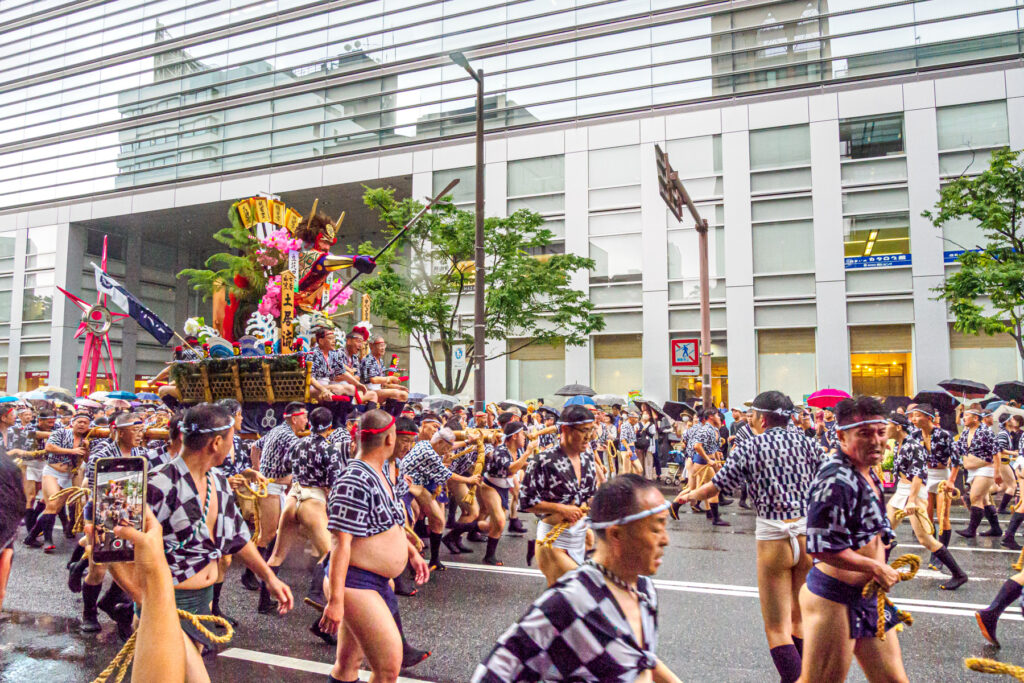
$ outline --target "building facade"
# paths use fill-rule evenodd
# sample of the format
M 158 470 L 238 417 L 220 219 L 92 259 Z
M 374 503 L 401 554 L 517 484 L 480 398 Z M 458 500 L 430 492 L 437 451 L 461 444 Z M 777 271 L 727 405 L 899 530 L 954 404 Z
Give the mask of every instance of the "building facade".
M 596 268 L 574 279 L 604 314 L 607 326 L 584 347 L 529 347 L 487 364 L 489 398 L 548 398 L 563 382 L 588 382 L 600 393 L 640 392 L 659 401 L 700 389 L 696 379 L 672 374 L 671 341 L 699 336 L 697 238 L 691 222 L 677 223 L 659 197 L 653 147 L 665 149 L 710 226 L 712 386 L 717 400 L 738 403 L 769 387 L 798 398 L 824 385 L 883 395 L 912 394 L 953 375 L 989 382 L 1022 377 L 1021 363 L 1011 338 L 962 336 L 932 291 L 955 265 L 957 252 L 978 246 L 981 232 L 967 221 L 938 230 L 920 214 L 933 206 L 943 181 L 983 169 L 993 148 L 1024 148 L 1023 2 L 988 0 L 967 6 L 946 0 L 733 2 L 532 0 L 517 3 L 467 0 L 141 2 L 116 0 L 75 10 L 37 0 L 0 7 L 0 246 L 0 353 L 7 355 L 7 390 L 73 383 L 82 348 L 72 337 L 79 318 L 55 287 L 90 297 L 92 269 L 107 233 L 111 272 L 175 327 L 206 308 L 174 274 L 205 259 L 230 201 L 265 190 L 290 198 L 341 194 L 358 201 L 351 188 L 387 182 L 420 199 L 460 177 L 454 201 L 471 205 L 474 192 L 472 131 L 475 84 L 446 56 L 457 49 L 485 73 L 486 213 L 499 216 L 525 206 L 544 214 L 556 238 L 552 248 L 591 256 Z M 112 334 L 121 377 L 141 379 L 158 371 L 169 354 L 129 323 Z M 413 390 L 433 389 L 418 351 L 408 354 Z M 493 356 L 516 342 L 491 342 Z

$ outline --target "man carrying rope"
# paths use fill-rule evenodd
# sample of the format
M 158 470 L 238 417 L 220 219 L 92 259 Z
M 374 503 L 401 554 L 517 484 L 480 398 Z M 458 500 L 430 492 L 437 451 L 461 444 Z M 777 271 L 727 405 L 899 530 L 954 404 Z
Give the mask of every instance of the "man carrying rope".
M 954 591 L 968 581 L 968 576 L 959 566 L 948 550 L 933 534 L 934 529 L 922 507 L 928 505 L 925 492 L 928 475 L 926 468 L 926 452 L 918 440 L 907 434 L 911 424 L 905 415 L 893 413 L 889 415 L 886 437 L 894 441 L 893 475 L 897 482 L 897 487 L 887 506 L 887 518 L 894 529 L 899 523 L 897 515 L 908 518 L 918 542 L 931 552 L 935 558 L 951 571 L 953 579 L 939 586 L 944 590 Z
M 593 458 L 585 454 L 594 419 L 590 411 L 585 406 L 575 405 L 563 409 L 557 424 L 560 428 L 559 445 L 529 459 L 521 488 L 521 508 L 538 515 L 536 552 L 539 566 L 551 586 L 564 574 L 584 562 L 586 550 L 586 524 L 584 507 L 597 490 L 597 473 Z M 550 545 L 541 542 L 560 525 L 564 525 Z
M 962 458 L 964 467 L 968 470 L 967 480 L 970 485 L 970 518 L 967 528 L 955 532 L 966 538 L 973 538 L 977 535 L 999 537 L 1003 535 L 995 505 L 991 501 L 990 494 L 1003 484 L 998 462 L 994 462 L 999 452 L 995 437 L 991 429 L 981 421 L 984 416 L 981 404 L 973 403 L 964 410 L 963 421 L 965 428 L 955 446 L 957 454 Z M 991 528 L 983 532 L 976 532 L 984 516 Z
M 804 646 L 801 683 L 845 680 L 854 654 L 869 681 L 908 681 L 896 633 L 889 633 L 884 640 L 876 637 L 877 620 L 876 597 L 862 597 L 863 586 L 873 581 L 886 591 L 899 580 L 898 571 L 886 564 L 886 548 L 892 540 L 891 527 L 885 514 L 881 484 L 873 468 L 882 460 L 886 444 L 886 422 L 881 404 L 871 396 L 842 400 L 835 409 L 840 451 L 828 459 L 819 469 L 808 493 L 807 528 L 807 549 L 816 562 L 800 592 L 800 606 L 804 627 Z M 895 610 L 886 609 L 882 633 L 898 624 Z
M 197 615 L 210 615 L 213 587 L 218 575 L 218 559 L 224 555 L 235 555 L 264 581 L 280 605 L 279 612 L 283 614 L 292 609 L 292 595 L 288 586 L 281 582 L 263 560 L 253 543 L 225 475 L 217 469 L 225 460 L 232 446 L 233 417 L 225 407 L 209 404 L 200 404 L 186 411 L 181 427 L 184 437 L 182 454 L 169 463 L 149 473 L 147 502 L 162 528 L 165 553 L 175 587 L 175 601 L 178 609 Z M 187 681 L 210 681 L 201 657 L 204 648 L 214 648 L 215 644 L 188 620 L 181 619 L 185 637 Z M 122 564 L 112 564 L 111 569 L 119 583 L 134 595 L 139 594 Z
M 71 489 L 74 470 L 88 455 L 86 446 L 83 442 L 90 427 L 90 415 L 84 412 L 75 414 L 71 428 L 57 428 L 50 435 L 45 445 L 46 455 L 46 464 L 43 469 L 42 488 L 45 506 L 43 514 L 39 516 L 23 542 L 28 547 L 41 547 L 38 537 L 41 533 L 45 541 L 44 552 L 49 554 L 56 550 L 53 540 L 53 530 L 58 513 L 63 509 L 66 495 L 61 495 L 62 490 Z M 62 520 L 65 537 L 73 537 L 70 523 L 65 516 Z
M 634 474 L 624 474 L 605 482 L 594 496 L 591 517 L 596 536 L 596 549 L 592 559 L 565 575 L 534 602 L 527 614 L 503 634 L 486 659 L 476 668 L 472 683 L 501 683 L 545 681 L 577 681 L 678 683 L 678 679 L 657 656 L 657 598 L 651 577 L 657 572 L 669 541 L 666 526 L 669 506 L 653 482 Z M 573 419 L 564 413 L 561 420 Z
M 946 489 L 954 486 L 961 464 L 959 455 L 953 450 L 954 440 L 949 432 L 934 425 L 935 411 L 930 404 L 922 403 L 914 406 L 909 412 L 909 420 L 916 426 L 908 434 L 922 445 L 926 453 L 927 477 L 927 515 L 930 520 L 936 520 L 936 513 L 938 506 L 938 487 L 941 482 L 946 482 Z M 939 529 L 938 541 L 948 549 L 952 529 Z M 937 568 L 941 566 L 938 558 L 934 554 L 928 564 Z M 943 520 L 939 519 L 937 529 Z
M 716 457 L 721 451 L 721 439 L 717 423 L 718 411 L 712 407 L 699 413 L 700 424 L 689 430 L 686 435 L 687 451 L 691 457 L 692 467 L 692 475 L 687 487 L 694 491 L 700 485 L 711 481 L 715 473 L 718 461 Z M 710 496 L 709 508 L 706 512 L 706 517 L 711 521 L 713 526 L 730 526 L 730 524 L 721 519 L 719 509 L 720 496 L 715 488 Z M 681 503 L 684 495 L 680 494 L 673 502 Z M 704 498 L 696 498 L 690 502 L 702 500 Z M 678 505 L 673 508 L 677 514 Z
M 806 549 L 806 496 L 824 455 L 813 441 L 785 428 L 794 404 L 790 399 L 778 391 L 767 391 L 757 396 L 753 402 L 752 428 L 756 436 L 738 442 L 722 468 L 711 481 L 672 504 L 675 517 L 680 503 L 706 499 L 718 495 L 719 491 L 747 490 L 757 512 L 756 524 L 758 587 L 765 629 L 773 661 L 783 683 L 794 683 L 801 673 L 802 624 L 798 596 L 812 563 Z

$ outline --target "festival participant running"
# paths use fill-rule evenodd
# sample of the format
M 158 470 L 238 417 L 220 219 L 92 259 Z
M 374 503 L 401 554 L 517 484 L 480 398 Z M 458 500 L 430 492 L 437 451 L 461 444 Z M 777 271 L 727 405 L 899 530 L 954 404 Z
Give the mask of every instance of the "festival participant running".
M 897 487 L 887 506 L 887 516 L 891 526 L 896 527 L 895 517 L 898 511 L 905 510 L 917 540 L 951 571 L 953 578 L 939 587 L 945 590 L 955 590 L 968 581 L 968 576 L 958 565 L 946 547 L 925 529 L 917 513 L 921 506 L 927 506 L 925 491 L 927 478 L 925 450 L 918 440 L 908 435 L 910 423 L 906 416 L 893 412 L 888 419 L 887 438 L 894 441 L 893 475 L 897 482 Z
M 590 501 L 597 489 L 596 470 L 593 458 L 585 455 L 586 448 L 594 421 L 592 414 L 585 406 L 575 405 L 563 409 L 557 424 L 560 428 L 559 445 L 528 459 L 526 470 L 521 487 L 521 506 L 523 511 L 537 514 L 540 518 L 537 525 L 537 562 L 550 587 L 563 575 L 583 562 L 586 550 L 586 520 L 582 506 Z M 539 543 L 557 524 L 569 524 L 558 536 L 551 548 L 539 547 Z
M 807 549 L 816 562 L 800 592 L 800 606 L 804 627 L 804 643 L 801 683 L 845 680 L 854 654 L 869 681 L 907 681 L 897 634 L 891 630 L 884 641 L 876 637 L 877 615 L 875 597 L 862 598 L 862 587 L 873 579 L 886 591 L 898 581 L 897 571 L 885 563 L 885 550 L 892 537 L 882 498 L 882 487 L 874 469 L 884 455 L 886 444 L 886 422 L 881 404 L 874 398 L 859 397 L 841 401 L 835 408 L 840 450 L 821 466 L 808 493 L 807 530 Z M 892 629 L 896 624 L 894 611 L 886 610 L 886 630 Z
M 285 407 L 284 422 L 276 426 L 256 441 L 250 450 L 252 465 L 264 479 L 268 480 L 266 497 L 257 500 L 261 522 L 261 535 L 255 541 L 262 558 L 269 559 L 274 546 L 274 541 L 284 500 L 292 479 L 292 469 L 289 456 L 294 446 L 299 440 L 298 433 L 305 430 L 308 422 L 305 404 L 292 402 Z M 270 614 L 277 610 L 266 591 L 261 589 L 257 612 Z
M 483 562 L 490 565 L 503 566 L 496 556 L 496 549 L 505 526 L 505 511 L 509 506 L 510 491 L 514 484 L 515 475 L 526 465 L 528 458 L 536 450 L 536 442 L 531 442 L 531 447 L 526 449 L 527 437 L 522 421 L 509 421 L 503 428 L 503 443 L 492 451 L 485 461 L 482 484 L 477 487 L 477 496 L 481 501 L 487 516 L 487 521 L 455 524 L 443 540 L 447 548 L 454 553 L 460 552 L 457 537 L 462 533 L 475 530 L 488 534 L 487 547 Z
M 267 583 L 280 605 L 282 615 L 292 609 L 292 595 L 288 586 L 281 582 L 264 562 L 253 543 L 225 475 L 217 469 L 224 461 L 232 447 L 233 419 L 227 408 L 211 404 L 200 404 L 189 409 L 183 419 L 184 449 L 181 456 L 149 473 L 147 502 L 162 529 L 166 559 L 174 582 L 176 608 L 198 615 L 209 614 L 218 570 L 217 561 L 223 554 L 236 555 Z M 189 621 L 182 618 L 181 624 L 185 639 L 187 681 L 210 681 L 201 657 L 203 649 L 216 649 Z M 141 592 L 122 563 L 109 565 L 119 583 L 139 601 Z
M 328 601 L 320 625 L 325 632 L 338 635 L 336 658 L 327 681 L 352 682 L 359 680 L 358 670 L 365 656 L 372 671 L 370 680 L 379 683 L 396 682 L 404 658 L 396 599 L 389 580 L 401 573 L 407 562 L 413 565 L 418 583 L 423 584 L 429 577 L 429 569 L 403 531 L 405 510 L 385 469 L 385 463 L 394 453 L 396 441 L 395 418 L 379 409 L 365 412 L 359 422 L 360 451 L 333 485 L 330 496 L 328 528 L 334 539 L 328 573 Z
M 376 334 L 370 346 L 370 353 L 362 360 L 360 371 L 362 379 L 370 388 L 376 392 L 380 404 L 389 399 L 402 403 L 408 399 L 408 392 L 400 383 L 399 377 L 387 374 L 387 365 L 384 361 L 384 356 L 386 349 L 386 340 L 381 336 Z
M 963 459 L 963 465 L 968 472 L 968 482 L 970 486 L 970 521 L 965 529 L 955 531 L 964 538 L 973 538 L 978 534 L 977 529 L 983 517 L 989 522 L 990 529 L 979 534 L 983 536 L 1001 537 L 1002 533 L 996 508 L 990 501 L 990 493 L 1002 483 L 1000 473 L 994 460 L 999 451 L 994 434 L 990 428 L 982 423 L 983 412 L 981 404 L 973 403 L 964 410 L 963 421 L 965 429 L 955 444 L 956 453 Z
M 711 498 L 719 493 L 747 489 L 757 512 L 756 524 L 758 587 L 765 630 L 773 661 L 783 683 L 791 683 L 799 678 L 801 669 L 802 628 L 799 593 L 812 564 L 806 548 L 806 496 L 823 458 L 822 451 L 811 440 L 786 428 L 793 405 L 790 399 L 778 391 L 767 391 L 757 396 L 753 402 L 754 415 L 751 426 L 756 436 L 736 443 L 728 459 L 711 481 L 673 503 L 674 517 L 681 503 Z
M 26 409 L 19 415 L 23 425 L 17 432 L 19 437 L 16 447 L 24 452 L 23 459 L 25 470 L 26 520 L 26 529 L 30 531 L 45 508 L 45 503 L 40 499 L 43 471 L 46 464 L 45 444 L 55 427 L 56 416 L 52 411 L 44 410 L 40 412 L 37 419 L 33 419 L 32 409 Z
M 943 481 L 947 481 L 947 486 L 953 487 L 960 469 L 960 457 L 955 451 L 953 437 L 949 432 L 934 425 L 935 412 L 931 404 L 921 403 L 911 407 L 908 417 L 916 427 L 909 435 L 920 442 L 926 452 L 926 462 L 928 470 L 927 482 L 928 516 L 935 524 L 935 515 L 938 485 Z M 938 540 L 943 546 L 948 548 L 952 531 L 948 529 L 939 533 Z M 936 568 L 940 566 L 938 558 L 933 554 L 928 564 Z
M 668 539 L 666 527 L 668 505 L 654 484 L 633 473 L 612 478 L 597 490 L 590 513 L 596 536 L 596 549 L 592 558 L 543 593 L 517 623 L 508 628 L 473 674 L 472 683 L 501 683 L 551 681 L 650 682 L 671 683 L 680 681 L 657 657 L 657 598 L 651 577 L 658 571 Z
M 1020 415 L 1002 414 L 1000 418 L 1003 428 L 997 439 L 998 445 L 1002 452 L 1000 456 L 1008 458 L 1012 466 L 1012 473 L 1016 480 L 1017 491 L 1020 492 L 1021 478 L 1024 473 L 1024 460 L 1020 455 L 1021 431 L 1024 420 Z M 1015 540 L 1016 533 L 1024 519 L 1024 496 L 1019 496 L 1020 500 L 1014 510 L 1001 543 L 1003 547 L 1014 550 L 1022 550 L 1021 546 Z
M 87 455 L 87 449 L 83 441 L 90 428 L 90 416 L 86 413 L 77 413 L 70 428 L 58 428 L 52 432 L 45 445 L 47 455 L 42 480 L 42 491 L 45 504 L 44 512 L 29 531 L 23 542 L 28 547 L 40 547 L 38 536 L 42 534 L 45 540 L 44 552 L 49 554 L 56 550 L 52 535 L 58 512 L 64 507 L 64 501 L 68 494 L 61 496 L 61 491 L 72 486 L 72 472 Z M 73 537 L 69 523 L 62 520 L 65 536 Z
M 453 473 L 444 463 L 443 459 L 453 448 L 455 441 L 454 433 L 449 428 L 441 428 L 427 441 L 419 441 L 400 462 L 400 475 L 409 477 L 415 488 L 410 487 L 410 494 L 418 501 L 421 511 L 425 511 L 428 521 L 430 553 L 430 569 L 436 571 L 444 571 L 445 567 L 440 559 L 440 548 L 445 522 L 445 514 L 438 500 L 440 489 L 450 480 L 470 485 L 479 485 L 481 476 L 464 476 Z

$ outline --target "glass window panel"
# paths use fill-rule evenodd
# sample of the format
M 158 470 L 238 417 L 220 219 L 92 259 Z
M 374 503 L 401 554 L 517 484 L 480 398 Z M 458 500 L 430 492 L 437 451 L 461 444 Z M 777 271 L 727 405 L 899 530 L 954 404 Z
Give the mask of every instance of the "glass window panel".
M 753 221 L 771 221 L 802 218 L 813 218 L 812 201 L 810 197 L 789 198 L 768 200 L 760 200 L 752 202 L 751 208 Z
M 631 206 L 638 206 L 640 203 L 640 185 L 634 185 L 632 186 L 607 188 L 594 190 L 589 190 L 589 205 L 591 209 Z
M 858 159 L 885 156 L 904 153 L 903 114 L 893 114 L 883 116 L 869 117 L 839 121 L 841 159 Z
M 978 174 L 988 169 L 991 161 L 991 153 L 984 151 L 965 151 L 963 152 L 944 153 L 939 155 L 939 166 L 940 176 L 945 177 Z
M 12 291 L 0 291 L 0 322 L 11 322 L 12 306 Z M 9 335 L 9 330 L 7 330 L 7 335 Z
M 789 396 L 801 397 L 816 390 L 816 358 L 814 352 L 799 352 L 795 353 L 758 353 L 758 391 L 778 390 Z
M 460 168 L 434 171 L 432 175 L 433 194 L 438 193 L 446 187 L 448 183 L 457 178 L 461 181 L 451 192 L 455 204 L 475 202 L 476 177 L 474 167 L 464 167 Z
M 764 276 L 754 277 L 754 297 L 784 297 L 813 296 L 816 291 L 814 274 L 806 275 Z
M 846 290 L 848 294 L 874 293 L 881 292 L 900 292 L 913 290 L 912 271 L 908 268 L 893 268 L 889 269 L 871 269 L 851 270 L 846 272 Z
M 676 169 L 682 179 L 686 179 L 703 176 L 709 176 L 722 172 L 722 162 L 721 135 L 709 135 L 700 137 L 672 140 L 667 141 L 665 150 Z M 685 163 L 675 162 L 676 159 L 685 160 Z
M 942 226 L 943 250 L 945 252 L 976 249 L 980 249 L 986 241 L 983 231 L 978 222 L 970 218 L 961 218 L 948 221 Z
M 595 266 L 591 273 L 591 282 L 628 281 L 639 281 L 641 277 L 642 259 L 639 235 L 621 235 L 615 236 L 591 237 L 589 255 L 595 262 Z
M 810 142 L 808 125 L 793 126 L 751 131 L 749 135 L 750 151 L 750 168 L 755 170 L 804 164 L 810 164 Z
M 797 190 L 811 188 L 811 168 L 799 168 L 751 174 L 751 192 L 767 192 L 785 190 Z
M 752 229 L 753 251 L 753 269 L 755 274 L 800 271 L 814 271 L 813 221 L 797 221 L 795 222 L 765 223 L 755 225 Z
M 698 276 L 699 270 L 698 256 L 699 252 L 699 239 L 695 230 L 671 230 L 667 232 L 668 260 L 668 279 L 692 278 Z M 725 277 L 725 269 L 724 228 L 714 228 L 709 236 L 708 244 L 709 254 L 709 277 Z
M 844 218 L 844 256 L 849 257 L 876 256 L 894 254 L 910 254 L 909 227 L 909 212 L 896 213 L 850 217 Z
M 590 151 L 588 163 L 589 187 L 594 188 L 599 188 L 635 184 L 639 184 L 641 180 L 640 149 L 638 145 Z
M 26 275 L 22 315 L 24 321 L 39 321 L 51 319 L 54 276 L 52 272 L 45 272 L 41 273 L 30 273 Z
M 640 233 L 642 226 L 641 212 L 637 211 L 619 213 L 591 215 L 589 219 L 589 232 L 593 235 L 604 235 L 626 233 Z M 635 238 L 639 248 L 639 234 Z
M 539 158 L 510 161 L 507 165 L 507 192 L 510 197 L 526 195 L 559 192 L 564 191 L 564 157 L 560 155 Z
M 905 158 L 895 158 L 863 161 L 848 163 L 843 163 L 841 168 L 842 180 L 843 184 L 859 184 L 882 183 L 905 181 L 907 177 L 907 166 Z
M 543 227 L 553 233 L 552 240 L 560 240 L 565 238 L 565 220 L 549 220 L 544 223 Z
M 560 213 L 564 211 L 564 195 L 558 194 L 559 195 L 540 196 L 509 200 L 507 202 L 507 207 L 508 213 L 512 213 L 517 210 L 524 208 L 543 214 Z
M 642 301 L 642 291 L 640 285 L 615 285 L 617 286 L 590 287 L 590 301 L 597 305 L 626 305 L 630 304 L 641 305 Z
M 908 207 L 908 190 L 901 188 L 892 189 L 874 190 L 856 192 L 844 192 L 842 204 L 844 214 L 854 214 L 868 212 L 874 212 L 898 209 L 904 209 Z
M 722 176 L 713 176 L 715 177 L 685 179 L 683 182 L 692 199 L 696 202 L 713 198 L 723 197 L 724 187 Z
M 176 273 L 178 268 L 178 250 L 176 246 L 164 244 L 160 244 L 146 243 L 141 251 L 141 263 L 143 267 L 154 269 L 170 273 Z
M 558 405 L 563 399 L 553 394 L 565 383 L 565 359 L 525 360 L 509 359 L 508 361 L 508 385 L 511 399 L 524 401 L 528 400 L 534 401 L 542 397 L 547 405 Z
M 32 228 L 28 230 L 27 237 L 26 250 L 28 254 L 52 253 L 57 251 L 57 226 L 48 226 L 46 227 Z
M 1008 379 L 1019 378 L 1019 357 L 1015 348 L 950 348 L 950 367 L 952 375 L 958 377 L 968 377 L 991 386 Z
M 1006 105 L 1005 100 L 938 108 L 936 111 L 938 143 L 939 150 L 947 150 L 998 146 L 1008 144 L 1009 140 Z

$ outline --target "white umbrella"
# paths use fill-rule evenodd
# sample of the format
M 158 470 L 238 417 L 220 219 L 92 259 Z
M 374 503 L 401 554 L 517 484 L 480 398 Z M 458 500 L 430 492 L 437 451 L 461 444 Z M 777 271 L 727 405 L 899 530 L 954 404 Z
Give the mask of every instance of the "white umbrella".
M 608 406 L 617 405 L 624 406 L 628 404 L 624 397 L 612 394 L 599 394 L 592 397 L 596 405 Z
M 95 401 L 102 401 L 108 397 L 106 396 L 110 393 L 107 391 L 95 391 L 87 396 L 88 398 Z

